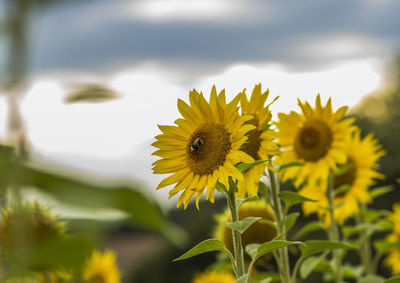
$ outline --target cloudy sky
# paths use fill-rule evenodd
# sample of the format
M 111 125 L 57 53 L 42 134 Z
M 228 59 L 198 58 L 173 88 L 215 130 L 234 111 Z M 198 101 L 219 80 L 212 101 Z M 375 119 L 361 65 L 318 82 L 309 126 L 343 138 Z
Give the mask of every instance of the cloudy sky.
M 249 93 L 254 85 L 261 82 L 264 89 L 269 88 L 272 97 L 281 96 L 272 109 L 274 113 L 296 109 L 296 98 L 311 100 L 320 92 L 324 100 L 331 96 L 335 107 L 346 105 L 354 106 L 366 95 L 383 87 L 386 65 L 399 50 L 400 38 L 400 2 L 395 0 L 322 1 L 318 0 L 291 1 L 231 0 L 78 0 L 65 0 L 33 12 L 31 18 L 29 41 L 29 83 L 21 103 L 21 107 L 32 148 L 38 158 L 77 171 L 84 171 L 104 177 L 120 177 L 138 180 L 152 190 L 163 177 L 151 175 L 150 165 L 155 159 L 150 156 L 152 137 L 159 133 L 156 124 L 171 124 L 178 116 L 176 105 L 177 97 L 187 99 L 189 89 L 195 88 L 208 94 L 213 84 L 219 89 L 225 88 L 231 98 L 245 87 Z M 95 104 L 64 104 L 65 95 L 80 83 L 102 83 L 119 93 L 120 98 L 107 103 Z M 0 98 L 0 119 L 5 121 L 7 113 L 4 98 Z M 2 70 L 7 53 L 4 38 L 0 45 Z M 160 199 L 165 198 L 166 190 L 155 195 Z M 0 124 L 0 131 L 4 137 L 5 122 Z

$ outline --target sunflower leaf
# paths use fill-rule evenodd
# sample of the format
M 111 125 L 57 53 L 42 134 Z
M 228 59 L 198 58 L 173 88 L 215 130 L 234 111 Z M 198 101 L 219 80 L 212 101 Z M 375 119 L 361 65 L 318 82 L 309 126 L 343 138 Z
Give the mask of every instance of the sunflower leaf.
M 305 242 L 306 246 L 307 247 L 301 246 L 300 245 L 300 249 L 301 251 L 303 256 L 306 257 L 316 253 L 322 252 L 327 250 L 346 249 L 356 249 L 357 247 L 347 243 L 339 242 L 335 241 L 319 240 L 312 240 Z
M 230 191 L 234 190 L 232 191 L 236 193 L 238 192 L 238 188 L 236 183 L 231 176 L 230 176 L 228 180 L 229 182 L 229 191 Z
M 282 191 L 279 193 L 279 197 L 285 202 L 287 207 L 289 207 L 295 204 L 307 201 L 316 202 L 318 201 L 316 200 L 310 199 L 299 194 L 295 192 L 287 191 Z
M 272 282 L 273 278 L 269 277 L 264 279 L 263 279 L 258 282 L 260 283 L 268 283 Z
M 288 231 L 292 228 L 295 223 L 297 219 L 300 214 L 299 212 L 295 212 L 293 213 L 292 213 L 286 216 L 285 223 L 285 230 Z
M 287 246 L 290 245 L 299 245 L 305 247 L 307 246 L 304 243 L 296 241 L 296 242 L 287 241 L 283 240 L 273 240 L 259 245 L 255 245 L 251 246 L 248 250 L 246 250 L 248 254 L 253 255 L 252 257 L 252 261 L 254 262 L 264 255 L 271 252 Z
M 248 274 L 244 274 L 238 278 L 235 282 L 236 283 L 243 283 L 247 282 L 248 276 Z
M 375 188 L 369 192 L 370 196 L 374 199 L 384 194 L 391 192 L 393 190 L 393 186 L 389 185 L 390 186 L 383 186 Z
M 392 277 L 384 281 L 384 283 L 396 283 L 400 282 L 400 276 L 394 276 L 396 277 Z
M 247 171 L 257 165 L 262 164 L 268 161 L 269 160 L 259 160 L 252 163 L 240 163 L 237 165 L 236 166 L 239 171 L 243 173 Z
M 290 162 L 283 164 L 279 166 L 278 171 L 280 172 L 290 167 L 303 166 L 305 165 L 305 163 L 298 161 L 293 161 L 291 162 Z
M 92 103 L 95 102 L 102 102 L 118 98 L 118 95 L 112 90 L 101 85 L 85 85 L 81 87 L 81 88 L 74 92 L 68 95 L 65 100 L 66 103 L 90 102 Z
M 247 198 L 241 199 L 236 199 L 236 204 L 238 209 L 245 203 L 255 201 L 259 199 L 260 198 L 256 195 L 257 196 L 252 196 Z
M 399 248 L 400 246 L 400 242 L 389 242 L 385 240 L 379 240 L 374 242 L 374 246 L 377 251 L 381 253 L 385 253 L 395 248 Z
M 351 169 L 354 168 L 354 164 L 348 163 L 350 164 L 346 164 L 339 167 L 338 168 L 337 170 L 333 172 L 333 177 L 338 177 L 345 174 L 346 173 Z
M 187 252 L 181 256 L 173 260 L 174 261 L 178 261 L 190 258 L 197 255 L 208 252 L 213 251 L 224 251 L 226 250 L 223 244 L 220 240 L 216 239 L 207 239 L 200 243 L 195 246 Z
M 306 259 L 302 264 L 300 268 L 300 274 L 302 279 L 303 279 L 307 278 L 310 273 L 324 260 L 327 254 L 327 251 L 319 256 L 312 256 Z
M 322 222 L 318 221 L 314 221 L 306 224 L 294 237 L 295 239 L 299 239 L 299 238 L 308 234 L 314 231 L 321 230 L 325 231 L 325 228 Z
M 382 231 L 383 229 L 383 228 L 376 224 L 370 223 L 363 223 L 356 226 L 347 226 L 343 227 L 343 232 L 346 237 L 350 237 L 352 235 L 356 233 L 369 231 L 373 232 L 378 231 Z
M 351 186 L 347 184 L 345 184 L 339 187 L 340 188 L 335 189 L 335 196 L 338 196 L 347 192 L 351 189 Z
M 229 228 L 240 233 L 244 233 L 251 225 L 255 223 L 261 219 L 261 217 L 247 217 L 239 221 L 234 222 L 230 222 L 222 221 L 223 224 Z
M 368 275 L 364 277 L 359 279 L 357 282 L 358 283 L 384 283 L 384 278 L 380 277 L 382 276 L 374 275 Z
M 218 191 L 223 193 L 228 192 L 228 191 L 225 186 L 226 185 L 221 184 L 223 183 L 217 182 L 216 186 L 216 190 L 218 190 Z
M 260 220 L 259 223 L 265 224 L 270 226 L 271 227 L 276 229 L 277 228 L 276 223 L 268 219 L 263 218 L 263 219 Z

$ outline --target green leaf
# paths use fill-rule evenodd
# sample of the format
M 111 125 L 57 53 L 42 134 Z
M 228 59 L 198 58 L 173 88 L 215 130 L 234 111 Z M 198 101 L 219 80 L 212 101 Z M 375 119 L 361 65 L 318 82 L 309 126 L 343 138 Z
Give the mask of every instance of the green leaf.
M 220 240 L 216 239 L 208 239 L 198 244 L 191 249 L 187 252 L 173 261 L 178 261 L 193 257 L 194 256 L 204 253 L 212 251 L 224 251 L 226 250 L 223 244 Z
M 77 178 L 64 176 L 61 174 L 51 172 L 45 169 L 26 166 L 21 171 L 21 181 L 23 185 L 36 188 L 50 195 L 60 202 L 74 206 L 82 207 L 86 209 L 99 209 L 110 208 L 119 210 L 128 214 L 130 220 L 135 224 L 152 230 L 159 231 L 164 228 L 166 222 L 161 212 L 160 208 L 141 193 L 144 189 L 134 184 L 130 185 L 123 184 L 123 185 L 108 183 L 104 184 L 104 181 L 93 182 L 83 181 Z
M 268 161 L 269 160 L 259 160 L 252 163 L 240 163 L 236 166 L 239 171 L 243 173 L 247 171 L 255 166 L 262 164 Z
M 374 242 L 374 246 L 377 251 L 381 253 L 386 253 L 396 248 L 400 248 L 400 242 L 389 242 L 385 240 L 379 240 Z
M 342 272 L 343 278 L 353 279 L 357 279 L 361 277 L 361 276 L 364 272 L 364 268 L 362 265 L 356 266 L 352 266 L 348 264 L 345 264 L 342 268 Z
M 377 275 L 368 275 L 358 280 L 357 283 L 384 283 L 384 278 L 381 277 Z
M 371 197 L 372 198 L 374 199 L 382 195 L 392 191 L 393 190 L 393 186 L 389 185 L 390 186 L 385 186 L 379 187 L 372 189 L 369 193 Z
M 367 209 L 365 210 L 361 210 L 361 214 L 365 221 L 368 222 L 372 222 L 376 220 L 377 218 L 386 216 L 388 212 L 387 210 L 381 210 Z
M 244 233 L 250 226 L 261 219 L 263 219 L 260 217 L 247 217 L 239 221 L 233 222 L 228 223 L 230 222 L 223 221 L 222 223 L 229 228 L 240 233 Z
M 256 255 L 257 249 L 260 245 L 260 244 L 253 243 L 251 244 L 246 245 L 245 250 L 250 256 L 252 259 Z
M 282 191 L 279 193 L 279 197 L 285 202 L 287 207 L 289 207 L 295 204 L 307 201 L 316 202 L 317 202 L 317 200 L 313 200 L 306 197 L 302 196 L 295 192 L 287 191 Z
M 302 264 L 300 268 L 300 274 L 302 279 L 303 279 L 307 278 L 310 273 L 324 260 L 327 254 L 326 252 L 318 256 L 312 256 L 306 259 Z
M 220 192 L 224 193 L 228 192 L 227 188 L 222 183 L 218 182 L 217 182 L 216 186 L 216 190 Z
M 376 221 L 376 226 L 377 226 L 382 230 L 390 231 L 394 229 L 394 223 L 386 219 L 383 219 L 381 220 L 377 222 Z
M 280 165 L 278 171 L 281 172 L 281 171 L 286 169 L 290 167 L 303 166 L 305 165 L 305 163 L 298 161 L 295 161 L 291 162 Z
M 356 233 L 365 232 L 369 232 L 382 231 L 383 229 L 377 225 L 372 223 L 363 223 L 356 226 L 347 226 L 343 227 L 343 232 L 346 237 L 350 237 L 352 235 Z
M 273 241 L 266 242 L 262 244 L 256 246 L 256 245 L 250 247 L 247 252 L 251 255 L 253 255 L 253 261 L 255 261 L 264 255 L 271 252 L 287 246 L 290 245 L 299 245 L 304 247 L 306 246 L 304 243 L 300 242 L 294 242 L 282 240 L 271 240 Z
M 259 199 L 260 198 L 256 195 L 257 196 L 253 196 L 243 199 L 236 199 L 236 204 L 238 209 L 245 203 L 255 201 Z
M 285 228 L 286 232 L 290 230 L 293 226 L 295 223 L 297 219 L 300 214 L 299 212 L 296 212 L 292 213 L 286 216 L 285 224 Z
M 351 164 L 346 164 L 339 167 L 338 168 L 337 170 L 333 172 L 333 176 L 336 177 L 338 177 L 344 174 L 350 170 L 350 169 L 354 168 L 354 164 L 349 163 Z
M 269 277 L 270 278 L 266 278 L 259 281 L 259 283 L 268 283 L 272 282 L 273 278 Z
M 343 194 L 347 192 L 351 189 L 351 186 L 347 184 L 340 186 L 339 188 L 335 189 L 335 193 L 334 191 L 335 196 L 338 196 Z
M 267 196 L 268 196 L 268 188 L 266 184 L 264 182 L 260 181 L 259 181 L 258 188 L 258 192 L 263 194 Z
M 354 246 L 347 243 L 339 242 L 335 241 L 319 240 L 311 240 L 306 242 L 305 241 L 306 246 L 300 246 L 300 249 L 304 257 L 310 256 L 310 255 L 328 250 L 345 249 L 354 249 L 358 248 Z
M 314 231 L 321 230 L 325 231 L 326 228 L 324 226 L 322 222 L 318 221 L 315 221 L 307 223 L 297 234 L 296 234 L 294 238 L 297 239 L 310 233 Z
M 259 220 L 259 223 L 265 224 L 271 227 L 276 229 L 277 227 L 275 222 L 268 219 L 262 218 L 263 219 Z
M 397 277 L 393 277 L 388 279 L 383 282 L 385 283 L 400 283 L 400 276 L 395 276 Z
M 247 282 L 248 275 L 246 274 L 244 274 L 238 278 L 235 282 L 236 283 L 243 283 Z
M 81 86 L 81 88 L 74 92 L 68 95 L 65 100 L 66 103 L 90 102 L 102 102 L 118 98 L 118 95 L 112 90 L 101 85 L 83 85 L 85 86 Z

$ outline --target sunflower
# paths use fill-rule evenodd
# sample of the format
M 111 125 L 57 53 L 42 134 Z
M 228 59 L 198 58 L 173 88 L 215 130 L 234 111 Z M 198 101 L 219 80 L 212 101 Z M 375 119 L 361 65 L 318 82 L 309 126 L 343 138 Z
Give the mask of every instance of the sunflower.
M 51 240 L 58 240 L 63 237 L 65 230 L 65 223 L 58 221 L 57 217 L 50 215 L 49 210 L 41 206 L 36 202 L 34 203 L 25 203 L 20 207 L 16 207 L 12 209 L 3 211 L 3 217 L 1 221 L 1 232 L 0 230 L 1 243 L 14 263 L 38 271 L 47 271 L 47 267 L 41 264 L 37 265 L 34 260 L 42 245 Z
M 225 271 L 205 271 L 205 272 L 197 274 L 195 276 L 192 282 L 193 283 L 232 283 L 236 282 L 236 278 L 235 277 L 231 272 Z
M 113 251 L 108 250 L 102 254 L 98 251 L 94 251 L 91 257 L 88 261 L 84 269 L 83 275 L 83 279 L 87 281 L 102 283 L 120 283 L 120 273 L 116 263 L 116 257 Z
M 230 103 L 226 103 L 225 90 L 221 91 L 217 96 L 215 85 L 212 89 L 209 104 L 201 94 L 194 90 L 189 93 L 190 106 L 178 98 L 178 109 L 183 117 L 175 121 L 176 126 L 158 126 L 163 133 L 155 137 L 158 140 L 151 145 L 160 149 L 152 153 L 162 158 L 153 163 L 153 172 L 157 174 L 173 174 L 161 181 L 157 189 L 177 183 L 169 193 L 170 198 L 183 190 L 177 202 L 177 208 L 184 202 L 185 209 L 192 197 L 196 194 L 196 205 L 198 209 L 198 203 L 203 192 L 207 186 L 207 199 L 214 203 L 214 192 L 217 181 L 229 188 L 228 177 L 231 176 L 240 181 L 244 180 L 243 175 L 235 166 L 239 162 L 251 163 L 255 160 L 240 149 L 247 139 L 246 133 L 256 127 L 245 123 L 253 118 L 249 115 L 239 116 L 237 105 L 242 94 L 238 94 Z
M 276 228 L 259 221 L 250 226 L 242 235 L 242 242 L 244 247 L 249 244 L 254 243 L 262 243 L 270 241 L 277 236 Z M 274 214 L 271 208 L 264 199 L 256 201 L 245 203 L 239 208 L 239 221 L 247 217 L 261 217 L 262 219 L 274 222 L 275 220 Z M 232 236 L 232 230 L 226 227 L 222 222 L 231 222 L 231 215 L 229 209 L 227 209 L 221 214 L 216 216 L 218 224 L 214 233 L 216 238 L 222 241 L 227 249 L 229 249 L 233 254 L 234 250 Z M 251 261 L 249 256 L 245 254 L 245 260 Z
M 393 212 L 388 215 L 388 219 L 394 224 L 393 232 L 392 233 L 388 235 L 387 240 L 390 242 L 399 242 L 400 240 L 400 204 L 395 204 L 393 207 Z M 400 274 L 400 248 L 395 248 L 390 251 L 388 256 L 385 260 L 386 264 L 391 267 L 392 271 L 392 273 L 397 275 Z
M 278 115 L 279 121 L 277 125 L 278 129 L 278 142 L 282 149 L 281 158 L 277 159 L 279 164 L 284 164 L 296 161 L 304 162 L 304 166 L 295 166 L 289 167 L 283 170 L 282 177 L 283 181 L 294 178 L 296 187 L 298 187 L 306 181 L 310 184 L 326 183 L 330 170 L 335 170 L 337 164 L 342 164 L 346 163 L 346 147 L 352 128 L 353 119 L 342 119 L 348 108 L 349 107 L 343 106 L 333 113 L 330 98 L 325 106 L 321 105 L 320 94 L 316 99 L 316 105 L 313 109 L 308 102 L 303 103 L 298 100 L 298 104 L 302 112 L 301 114 L 292 111 L 288 114 L 280 113 Z
M 334 211 L 334 217 L 340 226 L 351 216 L 358 213 L 360 209 L 359 204 L 370 203 L 371 199 L 367 189 L 375 183 L 374 179 L 382 179 L 384 176 L 376 171 L 378 167 L 377 160 L 386 153 L 384 151 L 372 134 L 367 135 L 365 138 L 361 138 L 360 129 L 356 129 L 351 136 L 347 149 L 347 162 L 344 164 L 339 164 L 339 166 L 345 166 L 349 169 L 340 175 L 334 176 L 333 185 L 335 190 L 344 189 L 342 192 L 338 191 L 334 199 L 333 204 L 337 207 Z M 325 188 L 320 188 L 307 184 L 300 190 L 300 194 L 309 198 L 319 200 L 319 202 L 303 202 L 303 210 L 306 215 L 314 212 L 318 212 L 319 216 L 329 222 L 327 211 L 320 207 L 328 207 L 328 200 L 325 192 Z
M 276 138 L 276 134 L 270 127 L 272 115 L 269 109 L 269 105 L 264 106 L 269 94 L 269 90 L 263 93 L 261 91 L 261 84 L 259 84 L 254 87 L 250 100 L 248 100 L 244 90 L 240 101 L 241 107 L 242 115 L 251 115 L 254 117 L 245 123 L 246 124 L 254 125 L 256 128 L 248 132 L 248 139 L 241 149 L 256 160 L 268 160 L 270 155 L 276 155 L 279 151 L 277 145 L 273 140 Z M 258 194 L 258 188 L 259 180 L 265 169 L 268 164 L 264 163 L 252 168 L 243 174 L 244 176 L 244 180 L 238 182 L 238 189 L 239 187 L 238 197 L 244 197 L 245 195 L 252 196 Z

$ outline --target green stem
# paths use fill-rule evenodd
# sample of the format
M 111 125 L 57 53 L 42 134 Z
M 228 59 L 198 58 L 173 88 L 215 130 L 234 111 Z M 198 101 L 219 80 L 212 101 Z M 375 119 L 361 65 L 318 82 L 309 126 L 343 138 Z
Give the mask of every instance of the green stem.
M 238 278 L 244 274 L 245 274 L 243 248 L 241 238 L 241 234 L 237 231 L 232 230 L 234 249 L 235 266 L 236 274 L 237 278 Z M 228 206 L 230 210 L 231 214 L 231 218 L 232 222 L 236 222 L 239 220 L 238 213 L 238 209 L 236 203 L 235 193 L 233 189 L 231 188 L 230 188 L 227 194 L 227 198 Z
M 364 230 L 361 234 L 360 256 L 367 276 L 368 275 L 374 274 L 372 258 L 370 246 L 371 247 L 370 239 L 371 241 L 371 236 L 369 232 Z M 365 223 L 365 221 L 361 216 L 357 214 L 355 218 L 356 222 L 358 225 L 364 223 Z M 361 205 L 361 209 L 364 210 L 366 209 L 365 205 Z
M 271 194 L 272 204 L 277 224 L 277 233 L 281 236 L 283 240 L 286 240 L 285 218 L 286 216 L 282 211 L 281 203 L 278 196 L 279 190 L 279 184 L 277 179 L 275 173 L 270 170 L 268 170 L 271 186 Z M 281 262 L 279 271 L 280 273 L 282 283 L 290 283 L 290 271 L 288 257 L 288 251 L 287 246 L 279 250 L 279 257 Z
M 329 204 L 330 222 L 329 233 L 329 237 L 331 241 L 339 241 L 339 232 L 337 224 L 334 217 L 334 205 L 333 203 L 334 197 L 333 176 L 331 171 L 328 178 L 328 182 L 327 195 Z M 342 257 L 342 251 L 338 250 L 333 251 L 334 269 L 333 267 L 336 283 L 342 283 L 343 280 L 342 275 L 341 267 Z

